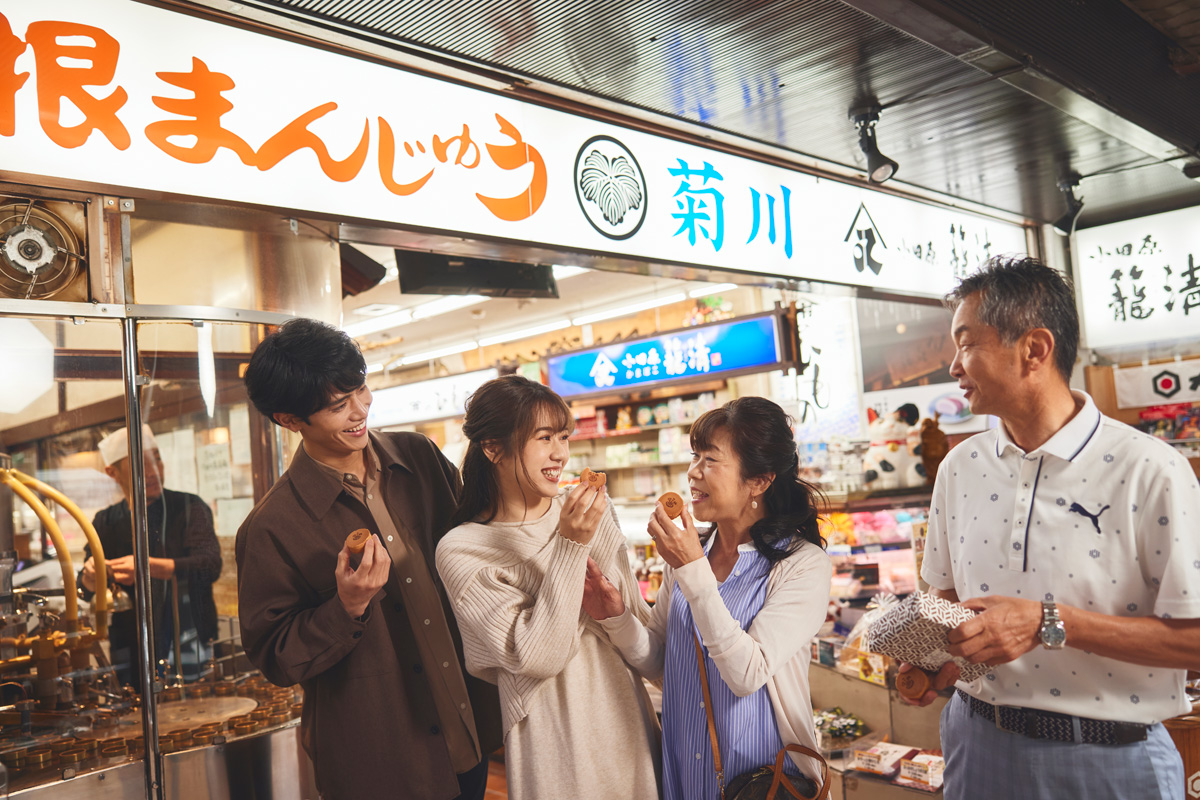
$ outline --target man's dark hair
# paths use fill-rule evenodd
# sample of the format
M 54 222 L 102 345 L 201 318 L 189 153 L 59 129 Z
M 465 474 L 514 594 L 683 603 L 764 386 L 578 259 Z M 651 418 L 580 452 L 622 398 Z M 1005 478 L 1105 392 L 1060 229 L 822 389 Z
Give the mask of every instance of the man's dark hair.
M 290 413 L 307 422 L 309 417 L 326 405 L 335 392 L 352 392 L 364 383 L 366 372 L 365 361 L 356 343 L 344 332 L 317 320 L 299 318 L 287 322 L 261 342 L 252 354 L 244 378 L 249 398 L 259 412 L 274 422 L 275 413 Z
M 1079 344 L 1079 319 L 1071 284 L 1065 276 L 1032 257 L 1014 257 L 998 256 L 992 258 L 976 273 L 962 280 L 958 286 L 944 298 L 944 305 L 953 313 L 971 295 L 979 293 L 978 317 L 984 324 L 994 327 L 1005 345 L 1011 345 L 1033 328 L 1046 328 L 1053 335 L 1055 365 L 1062 378 L 1069 383 L 1075 363 Z

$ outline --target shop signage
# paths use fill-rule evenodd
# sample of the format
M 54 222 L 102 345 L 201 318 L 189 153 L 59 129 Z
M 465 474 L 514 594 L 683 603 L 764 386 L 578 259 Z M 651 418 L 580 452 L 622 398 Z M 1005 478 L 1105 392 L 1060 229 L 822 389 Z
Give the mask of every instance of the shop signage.
M 655 336 L 552 357 L 546 361 L 550 387 L 562 397 L 572 397 L 682 381 L 713 376 L 764 370 L 781 364 L 782 356 L 777 315 L 772 314 L 678 330 Z
M 1149 365 L 1114 369 L 1114 381 L 1118 408 L 1134 408 L 1167 404 L 1200 402 L 1200 358 Z
M 1027 249 L 1022 227 L 807 175 L 414 73 L 127 0 L 0 0 L 0 165 L 7 170 L 122 191 L 157 191 L 515 240 L 557 248 L 889 289 L 912 294 L 941 295 L 990 255 Z
M 376 390 L 368 414 L 367 426 L 373 428 L 450 418 L 464 415 L 466 401 L 472 393 L 488 380 L 498 377 L 498 370 L 493 368 Z
M 1075 234 L 1076 272 L 1085 343 L 1089 348 L 1126 347 L 1186 339 L 1193 340 L 1200 335 L 1200 208 L 1190 208 L 1086 229 Z

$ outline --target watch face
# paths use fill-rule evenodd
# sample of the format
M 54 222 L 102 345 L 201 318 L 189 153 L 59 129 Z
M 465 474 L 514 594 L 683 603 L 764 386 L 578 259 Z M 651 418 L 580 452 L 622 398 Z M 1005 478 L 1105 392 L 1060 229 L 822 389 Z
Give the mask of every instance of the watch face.
M 1047 647 L 1052 648 L 1061 648 L 1065 643 L 1065 633 L 1064 626 L 1060 623 L 1052 625 L 1047 625 L 1042 628 L 1040 632 L 1040 636 L 1043 644 Z

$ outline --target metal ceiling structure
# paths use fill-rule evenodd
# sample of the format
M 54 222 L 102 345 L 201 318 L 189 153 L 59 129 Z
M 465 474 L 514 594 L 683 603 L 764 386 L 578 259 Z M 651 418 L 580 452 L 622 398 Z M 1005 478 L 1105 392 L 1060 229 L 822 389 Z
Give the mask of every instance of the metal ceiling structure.
M 1073 173 L 1084 176 L 1078 192 L 1086 201 L 1079 228 L 1200 203 L 1200 185 L 1182 175 L 1182 165 L 1200 160 L 1200 78 L 1172 68 L 1185 46 L 1129 6 L 1163 5 L 1151 0 L 963 0 L 684 0 L 672 3 L 626 0 L 247 0 L 232 7 L 252 7 L 319 27 L 508 76 L 532 91 L 564 90 L 612 104 L 732 134 L 747 141 L 783 148 L 797 156 L 861 171 L 864 165 L 848 110 L 868 99 L 884 106 L 877 130 L 880 150 L 901 164 L 896 180 L 1046 223 L 1065 211 L 1058 183 Z M 1195 0 L 1176 0 L 1172 17 L 1184 39 Z

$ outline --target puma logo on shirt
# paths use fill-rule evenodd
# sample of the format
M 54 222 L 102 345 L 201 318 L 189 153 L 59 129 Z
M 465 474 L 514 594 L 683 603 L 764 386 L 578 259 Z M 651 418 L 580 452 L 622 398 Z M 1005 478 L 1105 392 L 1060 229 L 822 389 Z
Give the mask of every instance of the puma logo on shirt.
M 1069 512 L 1073 512 L 1086 517 L 1091 521 L 1097 533 L 1100 534 L 1101 530 L 1098 519 L 1111 505 L 1104 505 L 1099 511 L 1094 514 L 1090 513 L 1077 502 L 1073 502 L 1069 508 Z

